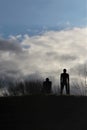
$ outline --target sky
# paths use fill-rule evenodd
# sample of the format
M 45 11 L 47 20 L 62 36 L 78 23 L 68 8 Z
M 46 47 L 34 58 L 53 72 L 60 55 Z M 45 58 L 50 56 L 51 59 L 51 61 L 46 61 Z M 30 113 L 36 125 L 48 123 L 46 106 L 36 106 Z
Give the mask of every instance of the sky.
M 9 33 L 15 34 L 24 33 L 36 34 L 39 31 L 41 31 L 41 29 L 56 29 L 60 28 L 60 29 L 66 26 L 86 26 L 87 24 L 87 0 L 14 0 L 0 0 L 0 33 L 5 36 L 9 35 Z M 36 33 L 35 32 L 36 30 Z
M 79 78 L 83 83 L 85 80 L 85 76 L 87 60 L 86 56 L 87 54 L 87 0 L 0 0 L 0 77 L 7 78 L 23 79 L 23 77 L 27 77 L 29 78 L 34 77 L 34 78 L 38 77 L 42 77 L 44 78 L 48 77 L 52 80 L 56 82 L 60 81 L 59 80 L 59 76 L 62 71 L 63 68 L 66 68 L 70 74 L 71 81 L 79 82 Z

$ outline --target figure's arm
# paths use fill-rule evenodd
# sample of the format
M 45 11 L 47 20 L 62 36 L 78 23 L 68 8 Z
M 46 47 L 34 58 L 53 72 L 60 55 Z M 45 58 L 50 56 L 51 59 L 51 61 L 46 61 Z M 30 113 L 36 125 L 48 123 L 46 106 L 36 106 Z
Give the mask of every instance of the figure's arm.
M 68 86 L 70 81 L 69 75 L 68 73 Z
M 60 86 L 62 83 L 62 73 L 60 76 Z

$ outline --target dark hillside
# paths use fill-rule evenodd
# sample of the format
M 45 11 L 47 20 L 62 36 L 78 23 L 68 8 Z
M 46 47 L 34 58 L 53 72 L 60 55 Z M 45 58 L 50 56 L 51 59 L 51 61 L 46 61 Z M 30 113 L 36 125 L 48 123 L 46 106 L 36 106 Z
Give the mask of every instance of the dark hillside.
M 36 130 L 34 129 L 41 130 L 87 130 L 87 97 L 64 96 L 44 95 L 30 95 L 32 96 L 14 97 L 4 97 L 0 98 L 0 128 L 10 129 L 11 128 L 13 130 Z

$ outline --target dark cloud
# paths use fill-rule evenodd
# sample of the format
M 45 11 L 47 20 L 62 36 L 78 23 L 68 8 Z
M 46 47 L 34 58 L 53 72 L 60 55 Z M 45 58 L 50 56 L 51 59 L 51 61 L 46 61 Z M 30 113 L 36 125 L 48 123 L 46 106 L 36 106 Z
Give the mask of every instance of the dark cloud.
M 77 65 L 73 66 L 74 67 L 70 69 L 71 72 L 76 75 L 80 76 L 85 77 L 86 69 L 85 68 L 85 64 L 86 63 L 82 64 L 77 63 Z
M 70 54 L 60 54 L 57 52 L 47 52 L 46 54 L 49 58 L 56 59 L 60 61 L 73 61 L 78 59 L 78 57 L 74 55 Z
M 59 55 L 59 58 L 63 61 L 73 61 L 77 59 L 79 57 L 75 56 L 74 56 L 71 54 L 72 55 L 66 54 L 62 55 Z
M 4 77 L 6 80 L 7 77 L 11 78 L 14 77 L 12 78 L 17 79 L 17 77 L 19 77 L 23 76 L 22 72 L 20 70 L 18 65 L 16 61 L 10 61 L 6 60 L 8 61 L 4 60 L 6 61 L 0 61 L 0 77 Z
M 22 50 L 22 49 L 20 45 L 20 44 L 13 41 L 8 40 L 0 39 L 0 50 L 2 51 L 6 51 L 17 52 L 21 52 Z

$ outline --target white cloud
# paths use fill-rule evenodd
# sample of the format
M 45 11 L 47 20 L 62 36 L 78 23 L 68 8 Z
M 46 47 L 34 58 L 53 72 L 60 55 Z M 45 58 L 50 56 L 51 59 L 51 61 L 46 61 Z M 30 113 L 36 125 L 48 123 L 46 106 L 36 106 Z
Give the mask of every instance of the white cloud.
M 63 68 L 67 68 L 72 78 L 73 79 L 79 76 L 79 74 L 77 70 L 81 71 L 82 75 L 82 79 L 83 77 L 83 73 L 81 67 L 81 65 L 83 69 L 86 62 L 87 58 L 86 59 L 87 51 L 87 28 L 73 28 L 73 29 L 57 31 L 50 31 L 46 32 L 41 35 L 31 36 L 31 37 L 27 34 L 26 34 L 23 36 L 20 35 L 16 36 L 10 36 L 10 38 L 7 43 L 5 41 L 4 44 L 8 47 L 3 47 L 1 46 L 2 44 L 0 43 L 0 48 L 2 48 L 2 50 L 0 52 L 0 64 L 2 64 L 2 67 L 0 67 L 0 71 L 1 73 L 3 69 L 3 72 L 11 73 L 12 71 L 13 75 L 14 75 L 19 73 L 20 77 L 23 73 L 23 75 L 30 75 L 35 73 L 43 75 L 44 77 L 47 76 L 54 76 L 57 80 L 59 79 L 59 75 L 61 72 Z M 15 41 L 14 46 L 7 45 L 10 39 L 11 41 Z M 14 53 L 14 49 L 20 52 L 20 50 L 22 50 L 21 53 Z M 16 42 L 18 43 L 19 40 L 19 44 L 17 46 Z M 20 39 L 21 37 L 21 41 Z M 80 69 L 79 68 L 80 65 Z

